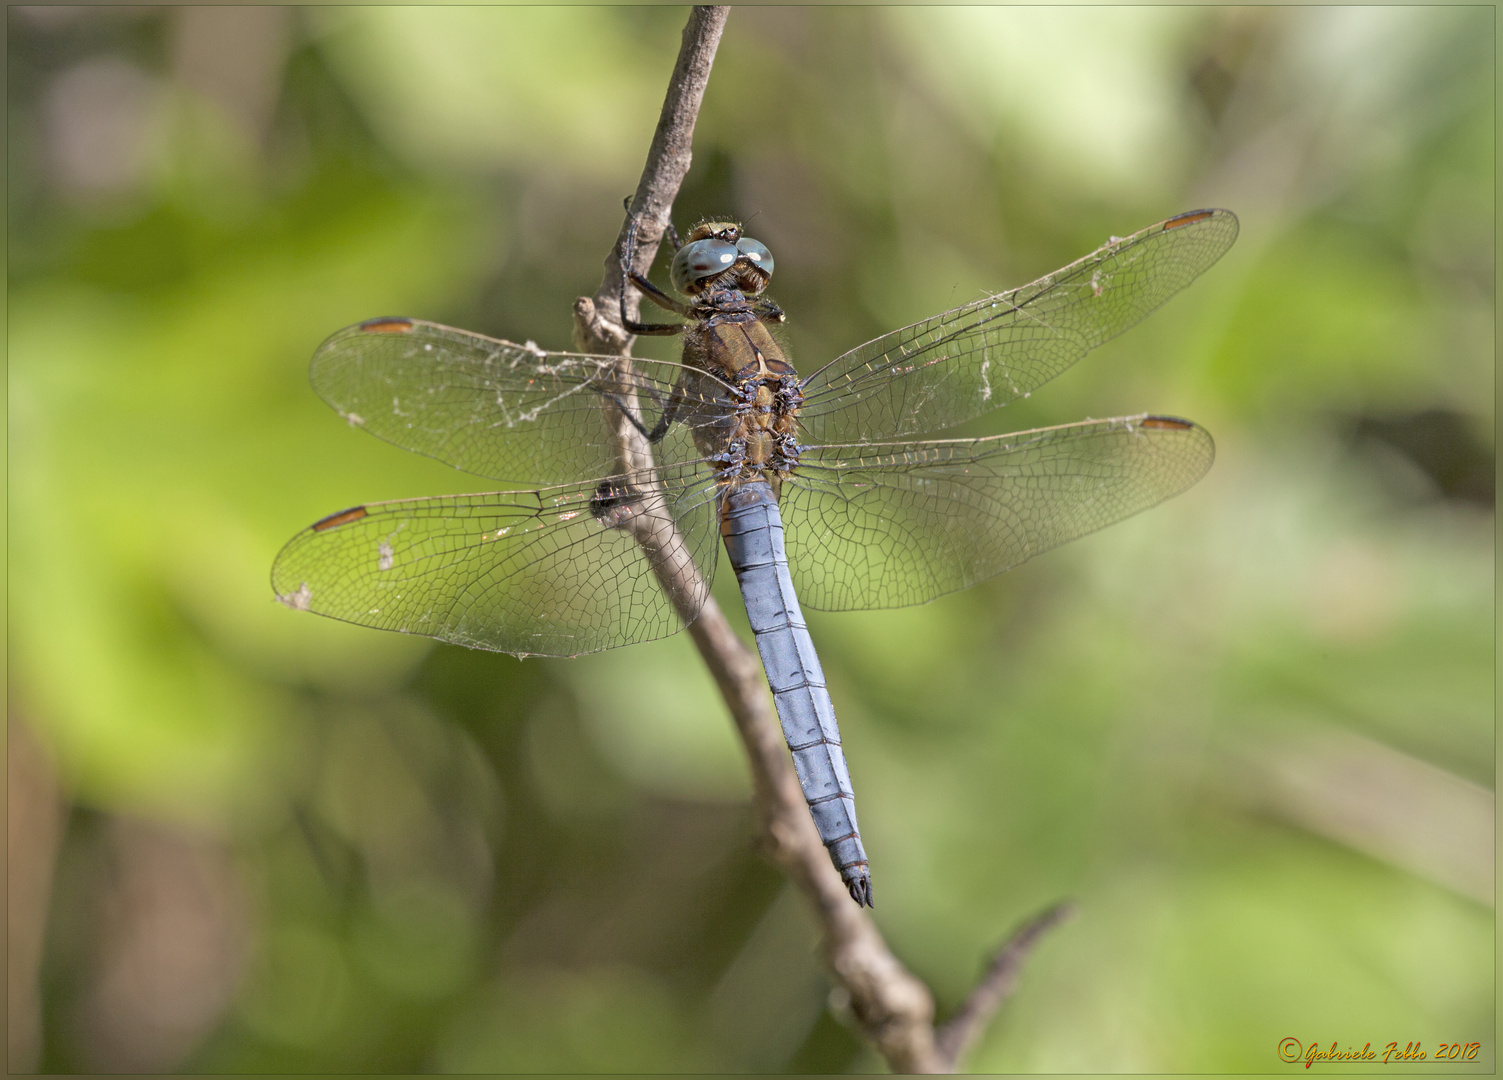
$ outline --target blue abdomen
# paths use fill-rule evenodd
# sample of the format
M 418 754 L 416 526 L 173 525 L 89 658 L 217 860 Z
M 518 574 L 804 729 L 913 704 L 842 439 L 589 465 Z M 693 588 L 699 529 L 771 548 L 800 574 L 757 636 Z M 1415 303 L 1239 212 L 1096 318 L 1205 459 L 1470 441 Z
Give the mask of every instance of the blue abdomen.
M 784 548 L 782 522 L 776 498 L 765 480 L 738 485 L 728 496 L 722 510 L 722 533 L 730 562 L 737 577 L 786 740 L 792 754 L 799 781 L 824 844 L 857 903 L 871 904 L 871 888 L 866 856 L 857 825 L 853 791 L 833 707 L 824 676 L 792 584 Z

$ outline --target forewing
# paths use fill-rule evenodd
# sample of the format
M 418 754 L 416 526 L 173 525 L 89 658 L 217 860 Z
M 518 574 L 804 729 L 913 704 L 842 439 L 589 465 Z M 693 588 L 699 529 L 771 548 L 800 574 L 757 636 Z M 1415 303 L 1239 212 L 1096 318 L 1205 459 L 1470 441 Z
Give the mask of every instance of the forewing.
M 684 625 L 679 612 L 697 613 L 713 578 L 718 540 L 714 479 L 682 467 L 661 470 L 659 493 L 625 497 L 617 479 L 532 491 L 427 498 L 370 504 L 330 516 L 295 536 L 282 550 L 273 567 L 272 582 L 279 599 L 293 607 L 376 628 L 423 635 L 469 647 L 527 655 L 575 655 L 666 636 Z M 634 513 L 677 521 L 677 536 L 651 557 L 624 525 Z M 693 561 L 699 574 L 675 604 L 654 573 L 654 561 Z
M 1075 263 L 1023 287 L 983 299 L 879 337 L 835 359 L 804 381 L 802 420 L 812 442 L 872 441 L 951 427 L 1029 393 L 1068 368 L 1086 352 L 1141 321 L 1221 257 L 1237 237 L 1238 219 L 1227 210 L 1202 210 L 1168 219 L 1123 239 L 1115 239 Z
M 317 348 L 310 373 L 315 390 L 348 421 L 385 440 L 481 476 L 524 483 L 570 483 L 619 471 L 616 404 L 629 409 L 644 429 L 651 431 L 669 407 L 690 423 L 707 422 L 731 408 L 724 385 L 704 373 L 676 364 L 633 358 L 626 369 L 622 358 L 549 352 L 415 319 L 374 319 L 338 331 Z M 691 431 L 682 423 L 672 426 L 653 452 L 659 466 L 696 458 Z
M 1080 423 L 981 439 L 814 447 L 807 449 L 795 475 L 784 483 L 780 500 L 791 569 L 799 596 L 807 606 L 823 611 L 907 606 L 976 584 L 1045 551 L 1146 509 L 1188 488 L 1207 472 L 1215 455 L 1211 435 L 1191 422 L 1166 417 L 1138 416 Z

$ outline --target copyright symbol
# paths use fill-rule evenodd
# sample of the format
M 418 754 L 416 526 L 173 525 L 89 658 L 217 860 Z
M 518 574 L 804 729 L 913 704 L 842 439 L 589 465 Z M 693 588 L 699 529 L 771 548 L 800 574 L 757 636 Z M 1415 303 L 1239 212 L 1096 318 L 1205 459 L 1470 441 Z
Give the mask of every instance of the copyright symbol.
M 1286 1062 L 1298 1062 L 1302 1056 L 1302 1045 L 1295 1037 L 1285 1037 L 1278 1045 L 1278 1052 L 1280 1059 Z

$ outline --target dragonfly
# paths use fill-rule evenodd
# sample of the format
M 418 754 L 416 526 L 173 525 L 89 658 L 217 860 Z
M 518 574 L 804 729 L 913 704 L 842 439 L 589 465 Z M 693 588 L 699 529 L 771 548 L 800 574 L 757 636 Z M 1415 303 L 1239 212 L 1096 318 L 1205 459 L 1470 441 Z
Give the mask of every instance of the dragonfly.
M 1158 308 L 1218 260 L 1236 239 L 1239 221 L 1226 209 L 1185 212 L 1119 239 L 1027 285 L 990 295 L 873 339 L 800 376 L 773 332 L 785 314 L 765 293 L 775 266 L 771 252 L 732 221 L 701 221 L 681 241 L 670 230 L 672 297 L 634 267 L 637 220 L 628 218 L 619 317 L 631 334 L 682 336 L 679 361 L 548 351 L 412 318 L 383 316 L 339 330 L 319 346 L 310 365 L 313 387 L 350 425 L 473 474 L 519 486 L 497 492 L 367 503 L 324 517 L 293 537 L 274 560 L 272 590 L 286 606 L 366 626 L 522 656 L 574 656 L 667 636 L 694 620 L 709 594 L 721 545 L 737 579 L 798 779 L 830 859 L 858 905 L 872 906 L 871 876 L 833 702 L 803 613 L 912 606 L 976 584 L 1056 546 L 1149 508 L 1193 485 L 1212 465 L 1215 444 L 1204 427 L 1177 417 L 1149 414 L 1093 420 L 987 437 L 905 440 L 958 425 L 1023 397 Z M 682 320 L 647 324 L 627 316 L 627 286 Z

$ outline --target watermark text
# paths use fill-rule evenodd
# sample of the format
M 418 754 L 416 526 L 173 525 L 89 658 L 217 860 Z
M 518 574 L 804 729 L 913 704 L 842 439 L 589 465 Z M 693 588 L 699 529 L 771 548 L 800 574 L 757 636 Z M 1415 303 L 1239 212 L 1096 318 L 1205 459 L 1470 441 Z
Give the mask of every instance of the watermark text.
M 1479 1042 L 1440 1043 L 1433 1051 L 1426 1050 L 1420 1042 L 1407 1042 L 1401 1046 L 1396 1040 L 1376 1047 L 1369 1041 L 1360 1050 L 1350 1046 L 1342 1047 L 1338 1040 L 1326 1045 L 1316 1042 L 1305 1044 L 1293 1037 L 1286 1037 L 1278 1043 L 1279 1060 L 1289 1063 L 1303 1062 L 1306 1069 L 1317 1063 L 1361 1063 L 1410 1064 L 1420 1062 L 1476 1061 L 1480 1046 Z

